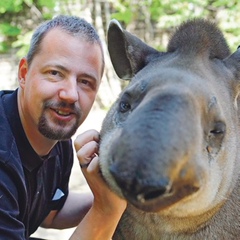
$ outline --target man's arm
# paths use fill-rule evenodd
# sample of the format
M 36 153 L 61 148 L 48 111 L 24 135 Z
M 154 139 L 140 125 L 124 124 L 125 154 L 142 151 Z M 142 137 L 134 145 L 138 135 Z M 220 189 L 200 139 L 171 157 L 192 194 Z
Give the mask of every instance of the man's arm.
M 94 196 L 84 194 L 81 196 L 70 193 L 61 211 L 57 212 L 51 212 L 42 225 L 46 227 L 64 228 L 78 225 L 70 239 L 75 240 L 79 239 L 84 240 L 97 240 L 102 239 L 106 240 L 111 239 L 118 223 L 127 205 L 125 200 L 119 198 L 116 194 L 111 191 L 103 179 L 99 167 L 98 146 L 99 136 L 98 131 L 90 130 L 78 136 L 75 142 L 75 146 L 79 162 L 87 167 L 82 169 L 82 171 Z
M 60 212 L 56 210 L 51 211 L 49 215 L 45 219 L 41 225 L 41 227 L 47 228 L 51 228 L 62 229 L 74 227 L 78 225 L 80 221 L 84 218 L 87 212 L 88 212 L 92 205 L 93 200 L 93 196 L 92 193 L 77 193 L 69 192 L 69 194 L 63 207 Z
M 97 240 L 102 239 L 106 240 L 111 239 L 113 235 L 117 225 L 126 207 L 126 202 L 114 194 L 108 187 L 103 180 L 104 179 L 99 179 L 95 186 L 98 190 L 92 205 L 93 198 L 92 194 L 88 193 L 70 193 L 61 211 L 52 211 L 44 221 L 41 226 L 48 228 L 55 228 L 62 229 L 77 226 L 75 230 L 70 239 L 71 240 Z M 90 171 L 94 170 L 98 163 L 98 157 L 91 164 Z

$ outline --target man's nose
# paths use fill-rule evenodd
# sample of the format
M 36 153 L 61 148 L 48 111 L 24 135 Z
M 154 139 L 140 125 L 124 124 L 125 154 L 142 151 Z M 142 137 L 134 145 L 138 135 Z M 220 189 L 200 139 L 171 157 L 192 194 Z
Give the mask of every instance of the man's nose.
M 59 98 L 66 101 L 70 103 L 76 103 L 74 102 L 78 101 L 78 92 L 77 83 L 76 79 L 69 79 L 65 81 L 61 88 L 59 92 Z

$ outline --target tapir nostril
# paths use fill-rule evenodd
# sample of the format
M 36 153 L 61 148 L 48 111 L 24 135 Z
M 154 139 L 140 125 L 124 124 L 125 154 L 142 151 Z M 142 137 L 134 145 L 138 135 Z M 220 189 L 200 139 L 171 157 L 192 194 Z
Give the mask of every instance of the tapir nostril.
M 157 198 L 161 196 L 166 193 L 166 188 L 164 187 L 156 189 L 147 189 L 149 190 L 142 193 L 139 193 L 137 196 L 137 200 L 141 202 L 143 202 L 151 200 Z

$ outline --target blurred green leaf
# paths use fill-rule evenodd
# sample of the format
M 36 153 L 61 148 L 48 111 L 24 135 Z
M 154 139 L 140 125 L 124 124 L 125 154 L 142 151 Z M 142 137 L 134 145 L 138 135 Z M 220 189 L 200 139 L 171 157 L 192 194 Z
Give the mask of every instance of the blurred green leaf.
M 31 31 L 23 35 L 19 35 L 16 41 L 12 43 L 12 47 L 14 48 L 18 48 L 19 50 L 17 52 L 17 56 L 20 58 L 26 55 L 29 48 L 29 43 L 31 39 L 33 31 Z
M 42 6 L 47 7 L 45 8 L 53 9 L 55 7 L 56 1 L 54 0 L 39 0 L 39 5 Z
M 20 34 L 21 30 L 17 27 L 10 25 L 12 24 L 7 23 L 3 23 L 1 24 L 0 25 L 0 34 L 8 36 L 16 36 Z
M 0 53 L 5 53 L 9 48 L 9 46 L 5 43 L 7 42 L 0 42 Z
M 127 24 L 129 24 L 131 22 L 132 18 L 132 13 L 130 9 L 126 9 L 124 12 L 120 12 L 114 13 L 112 14 L 112 18 L 118 19 L 118 20 L 123 22 Z
M 1 0 L 0 3 L 0 13 L 4 13 L 8 11 L 15 12 L 17 12 L 21 10 L 22 8 L 22 0 Z

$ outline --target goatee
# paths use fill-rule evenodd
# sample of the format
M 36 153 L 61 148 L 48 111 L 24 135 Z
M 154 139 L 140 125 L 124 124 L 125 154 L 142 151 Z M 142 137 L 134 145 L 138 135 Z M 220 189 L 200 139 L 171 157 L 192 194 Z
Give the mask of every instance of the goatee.
M 71 138 L 75 133 L 80 125 L 81 113 L 80 109 L 78 108 L 73 104 L 69 104 L 64 102 L 56 103 L 51 102 L 47 101 L 49 102 L 44 103 L 43 111 L 39 119 L 38 125 L 38 129 L 41 134 L 50 139 L 55 140 L 66 140 Z M 76 121 L 75 122 L 71 127 L 67 126 L 66 126 L 66 122 L 64 122 L 56 120 L 52 120 L 57 127 L 56 129 L 52 128 L 48 123 L 49 121 L 44 113 L 46 109 L 50 109 L 49 108 L 53 109 L 57 109 L 66 108 L 71 109 L 71 112 L 75 114 L 76 118 L 75 116 Z M 66 131 L 66 127 L 70 130 Z

